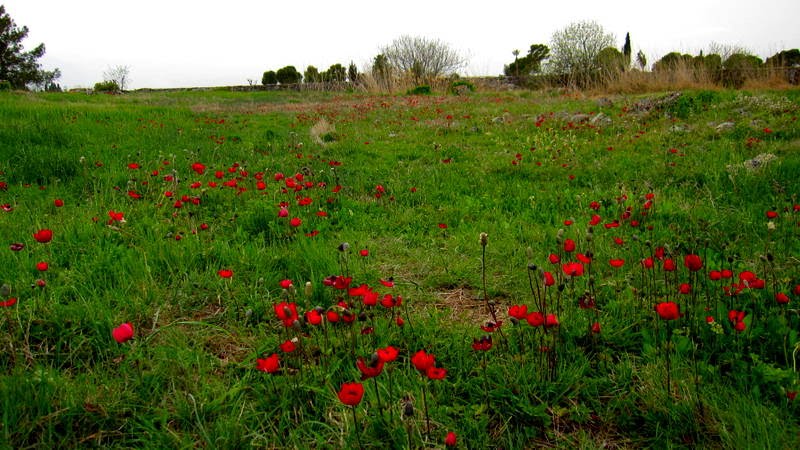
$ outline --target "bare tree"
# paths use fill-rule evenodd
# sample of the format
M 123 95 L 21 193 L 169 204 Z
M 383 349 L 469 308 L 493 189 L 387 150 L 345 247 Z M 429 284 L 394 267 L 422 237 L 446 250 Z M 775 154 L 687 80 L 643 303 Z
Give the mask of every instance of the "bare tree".
M 381 48 L 381 52 L 386 58 L 391 66 L 402 72 L 411 74 L 417 82 L 430 80 L 440 76 L 450 74 L 466 65 L 466 58 L 453 49 L 447 44 L 438 39 L 430 39 L 422 37 L 405 35 L 396 39 L 390 44 Z
M 551 55 L 549 59 L 548 67 L 551 72 L 567 76 L 569 84 L 576 84 L 580 86 L 585 86 L 592 80 L 598 70 L 597 57 L 602 49 L 614 46 L 615 38 L 613 34 L 605 32 L 602 26 L 593 21 L 585 21 L 573 23 L 553 34 L 551 38 Z
M 104 81 L 116 83 L 120 91 L 125 91 L 130 83 L 130 67 L 126 65 L 118 65 L 116 66 L 110 67 L 105 71 L 103 75 Z

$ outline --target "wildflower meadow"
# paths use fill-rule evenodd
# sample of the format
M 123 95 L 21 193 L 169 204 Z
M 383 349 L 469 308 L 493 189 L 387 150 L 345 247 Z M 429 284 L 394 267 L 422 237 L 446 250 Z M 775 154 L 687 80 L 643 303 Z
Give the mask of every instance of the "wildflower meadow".
M 800 444 L 799 361 L 800 351 L 800 90 L 737 91 L 717 89 L 636 95 L 592 96 L 559 90 L 410 95 L 309 92 L 136 92 L 120 94 L 0 92 L 0 448 L 134 447 L 139 448 L 797 448 Z

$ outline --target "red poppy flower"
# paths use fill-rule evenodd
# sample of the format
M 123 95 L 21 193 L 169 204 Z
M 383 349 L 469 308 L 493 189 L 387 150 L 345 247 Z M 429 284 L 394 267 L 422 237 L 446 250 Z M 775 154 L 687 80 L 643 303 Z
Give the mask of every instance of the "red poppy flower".
M 577 262 L 570 262 L 562 265 L 563 272 L 568 276 L 573 277 L 582 276 L 584 272 L 584 268 L 582 264 Z
M 652 257 L 650 257 L 643 259 L 641 262 L 642 266 L 647 269 L 652 269 L 654 266 L 654 261 Z
M 141 168 L 139 164 L 134 162 L 135 163 L 129 163 L 127 166 L 128 168 L 133 170 Z
M 574 241 L 574 240 L 567 238 L 564 242 L 564 251 L 568 253 L 574 252 L 576 245 Z
M 227 279 L 232 277 L 233 275 L 233 271 L 229 269 L 222 269 L 218 271 L 218 275 L 222 278 L 226 278 Z
M 110 219 L 109 223 L 116 222 L 124 222 L 124 213 L 122 212 L 118 212 L 111 210 L 108 213 Z
M 394 297 L 390 294 L 385 294 L 381 301 L 381 305 L 385 308 L 389 309 L 400 305 L 402 302 L 402 297 L 398 295 L 398 296 Z
M 278 355 L 274 353 L 270 356 L 264 359 L 258 358 L 256 362 L 256 366 L 257 370 L 269 373 L 273 373 L 277 372 L 280 366 L 280 361 Z
M 577 253 L 576 255 L 576 259 L 578 259 L 581 263 L 585 264 L 589 264 L 592 262 L 592 258 L 588 255 L 586 255 L 582 253 Z
M 789 401 L 793 401 L 795 400 L 797 395 L 797 391 L 787 391 L 786 394 L 786 396 Z
M 560 258 L 558 255 L 554 254 L 551 253 L 548 257 L 548 259 L 552 264 L 556 264 L 560 263 Z
M 289 327 L 293 325 L 294 321 L 298 319 L 298 314 L 296 304 L 292 303 L 282 302 L 274 305 L 274 310 L 278 318 L 283 321 L 285 326 Z
M 527 305 L 511 305 L 508 311 L 508 315 L 515 318 L 519 320 L 524 320 L 527 316 Z
M 620 246 L 624 245 L 624 240 L 618 237 L 614 237 L 613 239 L 615 243 L 615 244 Z
M 619 268 L 623 266 L 624 264 L 624 259 L 612 259 L 608 261 L 610 265 L 615 268 Z
M 595 214 L 593 214 L 589 222 L 589 225 L 594 226 L 598 225 L 601 221 L 601 217 L 599 215 Z
M 362 257 L 366 257 L 369 256 L 369 250 L 367 249 L 361 249 L 359 252 L 359 253 Z
M 335 311 L 331 310 L 326 312 L 326 320 L 331 323 L 335 323 L 339 321 L 340 319 L 340 315 Z
M 376 353 L 377 353 L 379 359 L 385 363 L 393 361 L 397 358 L 399 353 L 397 349 L 391 346 L 386 347 L 381 349 L 377 349 Z
M 489 335 L 483 336 L 479 339 L 473 339 L 472 348 L 477 351 L 488 351 L 493 346 L 492 337 Z
M 455 433 L 451 431 L 449 431 L 446 436 L 444 442 L 446 447 L 455 447 L 457 444 L 457 437 Z
M 133 338 L 134 332 L 134 328 L 130 322 L 126 322 L 117 327 L 112 330 L 112 336 L 114 340 L 121 344 Z
M 309 311 L 305 313 L 305 316 L 306 322 L 312 325 L 317 326 L 315 325 L 320 325 L 322 320 L 322 316 L 319 311 L 315 309 Z
M 367 364 L 361 356 L 357 360 L 357 367 L 361 373 L 361 381 L 378 376 L 382 371 L 384 366 L 384 362 L 378 356 L 373 363 Z
M 692 289 L 691 285 L 687 283 L 683 283 L 679 286 L 679 290 L 680 294 L 685 294 L 683 295 L 690 294 L 692 290 Z
M 54 206 L 57 207 L 63 207 L 64 203 L 62 199 L 55 199 L 54 202 Z
M 540 326 L 544 324 L 544 315 L 540 312 L 536 311 L 528 314 L 526 318 L 529 325 L 536 327 Z
M 285 353 L 290 353 L 296 350 L 297 347 L 295 342 L 292 340 L 287 340 L 282 343 L 279 346 L 281 350 Z
M 362 399 L 364 392 L 364 386 L 360 383 L 355 382 L 351 383 L 343 383 L 338 393 L 338 397 L 343 404 L 351 406 L 355 406 L 359 404 Z
M 17 303 L 17 298 L 12 297 L 5 301 L 0 302 L 0 307 L 8 307 L 12 306 Z
M 663 270 L 669 272 L 675 271 L 676 269 L 676 265 L 673 259 L 669 258 L 664 260 L 663 265 Z
M 490 333 L 491 333 L 496 331 L 501 328 L 502 324 L 502 321 L 498 321 L 497 323 L 490 321 L 479 327 L 485 332 Z
M 284 279 L 279 282 L 280 287 L 284 289 L 289 289 L 293 284 L 291 280 L 289 279 Z
M 794 287 L 792 292 L 793 292 L 794 295 L 800 296 L 800 284 L 799 284 Z
M 192 164 L 191 169 L 198 174 L 201 175 L 203 174 L 206 168 L 204 164 L 197 162 L 196 162 Z
M 782 304 L 786 304 L 789 302 L 789 298 L 784 292 L 780 292 L 775 294 L 775 299 L 777 303 Z
M 601 327 L 599 323 L 600 322 L 594 322 L 591 327 L 591 332 L 594 334 L 599 334 L 601 331 Z
M 302 220 L 299 218 L 295 217 L 290 220 L 290 225 L 293 227 L 298 227 L 302 224 Z
M 131 190 L 132 191 L 128 191 L 128 196 L 133 199 L 141 199 L 141 195 L 136 192 Z
M 447 370 L 443 368 L 429 367 L 425 372 L 425 374 L 429 379 L 434 380 L 438 380 L 446 378 Z
M 655 309 L 657 313 L 662 319 L 667 320 L 674 320 L 679 319 L 681 315 L 679 310 L 679 306 L 673 302 L 661 302 L 656 305 Z
M 32 235 L 37 242 L 43 243 L 47 243 L 52 240 L 53 234 L 50 229 L 41 229 Z
M 438 226 L 441 229 L 446 229 L 448 228 L 447 224 L 443 223 L 439 223 Z
M 426 353 L 424 350 L 420 350 L 412 356 L 411 361 L 415 368 L 421 372 L 424 372 L 435 364 L 435 359 L 434 355 Z
M 547 286 L 551 286 L 555 284 L 555 280 L 553 274 L 550 272 L 546 271 L 544 272 L 543 273 L 544 285 Z
M 774 219 L 778 217 L 778 213 L 770 210 L 766 212 L 766 215 L 768 219 Z
M 701 258 L 695 254 L 690 254 L 685 256 L 684 263 L 685 267 L 686 267 L 691 271 L 697 271 L 701 269 L 703 265 Z
M 713 270 L 709 272 L 709 276 L 710 280 L 715 281 L 722 279 L 722 274 L 721 272 L 716 270 Z
M 550 328 L 559 326 L 560 324 L 556 315 L 554 314 L 548 314 L 545 319 L 545 323 L 544 324 L 546 328 Z
M 36 269 L 39 271 L 47 271 L 49 267 L 49 264 L 46 262 L 38 262 L 36 265 Z
M 388 287 L 392 287 L 394 286 L 394 282 L 393 278 L 386 279 L 388 280 L 380 279 L 379 281 L 383 286 Z

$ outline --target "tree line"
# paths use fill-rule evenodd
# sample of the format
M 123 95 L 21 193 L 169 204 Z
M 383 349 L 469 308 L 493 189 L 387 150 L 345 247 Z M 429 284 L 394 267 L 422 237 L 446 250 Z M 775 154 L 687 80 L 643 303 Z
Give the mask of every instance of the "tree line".
M 630 34 L 626 34 L 624 44 L 617 49 L 614 36 L 594 21 L 571 23 L 553 34 L 548 44 L 532 44 L 523 56 L 519 50 L 512 50 L 514 60 L 505 65 L 503 74 L 522 86 L 533 87 L 560 85 L 580 88 L 595 87 L 619 79 L 622 74 L 632 71 L 647 72 L 647 58 L 640 49 L 634 57 Z M 380 53 L 374 57 L 366 73 L 361 73 L 352 61 L 347 67 L 336 62 L 323 72 L 311 64 L 301 73 L 292 65 L 264 72 L 261 79 L 262 85 L 295 85 L 301 83 L 331 83 L 339 85 L 357 86 L 369 79 L 375 88 L 389 92 L 399 85 L 413 84 L 421 87 L 443 77 L 457 77 L 457 71 L 466 65 L 467 59 L 448 44 L 437 39 L 405 35 L 380 48 Z M 695 55 L 670 52 L 654 63 L 650 71 L 654 74 L 668 74 L 679 72 L 699 82 L 708 82 L 735 88 L 769 70 L 782 74 L 790 84 L 800 84 L 800 50 L 792 49 L 779 52 L 764 61 L 743 48 L 713 44 L 710 53 Z M 27 26 L 18 27 L 0 4 L 0 89 L 61 90 L 56 81 L 61 74 L 59 69 L 43 70 L 38 61 L 46 51 L 43 43 L 30 50 L 25 52 L 21 42 L 29 35 Z M 103 81 L 95 85 L 95 90 L 120 92 L 125 90 L 130 81 L 130 67 L 116 65 L 105 72 Z

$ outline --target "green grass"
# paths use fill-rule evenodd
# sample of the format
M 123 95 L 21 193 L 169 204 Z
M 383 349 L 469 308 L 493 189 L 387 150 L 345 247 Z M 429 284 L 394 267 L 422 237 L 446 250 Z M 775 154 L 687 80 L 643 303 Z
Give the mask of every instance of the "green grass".
M 455 431 L 462 448 L 617 447 L 791 448 L 798 445 L 800 408 L 786 395 L 799 389 L 795 363 L 798 333 L 800 218 L 799 91 L 689 91 L 662 109 L 640 112 L 642 101 L 663 96 L 613 97 L 613 105 L 551 92 L 475 93 L 465 97 L 435 95 L 414 97 L 282 92 L 232 93 L 222 91 L 107 95 L 0 93 L 0 204 L 11 211 L 0 211 L 0 281 L 17 304 L 0 309 L 0 444 L 4 447 L 334 447 L 398 448 L 441 447 L 448 431 Z M 390 344 L 401 352 L 376 378 L 363 381 L 366 394 L 354 412 L 336 398 L 340 384 L 361 378 L 355 362 Z M 365 308 L 361 299 L 323 283 L 330 275 L 347 275 L 380 293 L 403 296 L 402 306 Z M 479 233 L 487 233 L 485 290 L 503 324 L 486 354 L 471 349 L 490 316 L 485 304 Z M 560 325 L 547 330 L 507 317 L 511 304 L 557 314 Z M 421 348 L 433 354 L 447 374 L 443 380 L 426 380 L 410 361 Z M 305 311 L 343 312 L 342 301 L 357 317 L 353 323 L 302 324 Z M 576 252 L 594 256 L 584 275 L 570 279 L 548 255 L 574 262 Z M 764 280 L 764 286 L 728 297 L 722 290 L 748 269 Z M 285 328 L 273 307 L 283 301 L 296 303 L 302 323 Z M 678 270 L 643 269 L 640 262 L 662 247 Z M 674 321 L 660 320 L 654 304 L 676 301 L 685 315 Z M 256 370 L 256 359 L 279 353 L 282 369 L 274 375 Z M 120 345 L 112 337 L 112 328 L 131 321 L 135 338 Z M 321 144 L 309 132 L 322 117 L 336 128 Z M 695 274 L 682 265 L 685 254 L 700 255 L 704 267 Z M 753 171 L 742 163 L 764 153 L 777 158 Z M 746 311 L 744 332 L 736 332 L 728 311 Z M 710 281 L 709 270 L 732 269 L 733 280 Z M 35 242 L 33 232 L 52 229 L 52 243 Z M 542 289 L 542 269 L 554 273 L 556 285 Z M 295 337 L 299 349 L 288 355 L 278 345 Z M 578 300 L 592 295 L 596 307 L 581 310 Z M 574 254 L 562 249 L 565 238 L 576 242 Z M 692 294 L 678 294 L 680 283 L 691 283 Z M 780 291 L 791 299 L 785 306 L 774 301 Z M 112 220 L 108 211 L 124 212 L 124 222 Z M 608 259 L 625 259 L 622 268 L 611 268 Z M 717 131 L 718 123 L 735 122 L 731 130 Z M 230 280 L 217 275 L 222 268 L 234 271 Z M 292 279 L 295 289 L 281 289 L 283 279 Z M 35 269 L 40 260 L 50 263 L 45 273 Z M 378 283 L 393 277 L 393 289 Z M 281 203 L 290 215 L 279 218 Z M 608 120 L 590 121 L 601 112 Z

